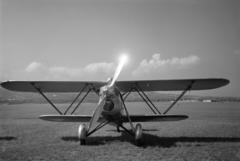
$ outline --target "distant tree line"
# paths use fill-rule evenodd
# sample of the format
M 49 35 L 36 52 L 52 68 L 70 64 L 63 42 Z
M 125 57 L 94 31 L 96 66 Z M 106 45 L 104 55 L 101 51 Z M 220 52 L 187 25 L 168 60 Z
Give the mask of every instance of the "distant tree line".
M 44 103 L 48 102 L 39 94 L 35 93 L 28 93 L 10 92 L 6 92 L 1 95 L 0 96 L 0 103 Z M 205 97 L 190 95 L 185 95 L 179 100 L 182 101 L 187 101 L 185 100 L 193 101 L 214 100 L 216 100 L 216 102 L 240 102 L 240 97 L 215 97 L 209 96 Z M 69 103 L 73 101 L 79 93 L 47 93 L 46 96 L 54 103 Z M 171 94 L 167 94 L 151 92 L 146 92 L 146 94 L 150 99 L 151 101 L 156 102 L 167 102 L 174 101 L 178 96 L 179 95 Z M 132 93 L 126 98 L 125 102 L 142 102 L 144 101 L 141 96 L 137 93 Z M 96 103 L 100 100 L 97 94 L 92 92 L 93 93 L 89 93 L 87 97 L 85 98 L 83 102 Z M 81 93 L 83 94 L 77 99 L 77 103 L 84 97 L 85 93 Z

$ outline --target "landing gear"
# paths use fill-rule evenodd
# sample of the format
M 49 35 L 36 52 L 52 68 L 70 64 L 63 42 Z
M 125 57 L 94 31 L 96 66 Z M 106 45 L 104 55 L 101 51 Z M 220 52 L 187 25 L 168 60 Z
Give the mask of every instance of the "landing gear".
M 117 131 L 120 133 L 121 132 L 118 124 L 117 126 Z
M 80 124 L 78 131 L 78 137 L 80 141 L 80 145 L 86 145 L 87 130 L 87 128 L 85 124 Z
M 135 130 L 135 137 L 136 145 L 139 146 L 142 144 L 142 128 L 141 124 L 137 124 Z

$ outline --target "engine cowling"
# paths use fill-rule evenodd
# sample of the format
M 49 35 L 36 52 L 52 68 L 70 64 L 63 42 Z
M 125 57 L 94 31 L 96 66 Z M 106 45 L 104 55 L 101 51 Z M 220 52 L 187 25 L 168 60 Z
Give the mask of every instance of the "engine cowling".
M 114 104 L 113 101 L 109 100 L 106 100 L 105 104 L 103 108 L 103 110 L 107 112 L 111 112 L 114 108 Z
M 113 116 L 119 114 L 121 112 L 122 108 L 120 100 L 117 99 L 119 98 L 116 98 L 112 99 L 107 99 L 103 108 L 103 110 L 102 115 L 106 116 L 108 115 Z

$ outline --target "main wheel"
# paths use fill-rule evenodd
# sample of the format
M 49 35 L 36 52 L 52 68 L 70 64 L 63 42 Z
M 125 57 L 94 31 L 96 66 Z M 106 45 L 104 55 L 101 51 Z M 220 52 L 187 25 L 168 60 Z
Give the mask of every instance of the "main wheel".
M 141 124 L 137 124 L 135 130 L 135 137 L 136 145 L 139 146 L 142 144 L 142 128 Z
M 78 138 L 80 141 L 80 145 L 86 145 L 86 139 L 87 135 L 86 137 L 87 133 L 87 128 L 85 124 L 80 124 L 78 131 Z
M 80 139 L 80 145 L 86 145 L 86 140 L 84 139 Z

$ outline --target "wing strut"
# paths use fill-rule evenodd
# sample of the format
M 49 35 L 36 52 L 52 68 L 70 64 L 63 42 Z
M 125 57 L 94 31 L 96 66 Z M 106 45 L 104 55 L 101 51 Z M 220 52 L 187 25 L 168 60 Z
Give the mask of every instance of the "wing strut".
M 64 115 L 66 115 L 66 114 L 71 107 L 79 97 L 84 90 L 88 85 L 88 83 L 86 83 L 86 84 L 82 90 L 77 96 L 68 108 L 65 112 Z
M 191 89 L 192 86 L 195 81 L 192 81 L 190 85 L 183 91 L 181 95 L 179 95 L 179 96 L 168 108 L 163 114 L 165 114 L 177 103 L 180 98 L 182 98 L 182 97 L 187 91 Z
M 127 94 L 124 98 L 123 100 L 125 101 L 125 100 L 132 91 L 133 90 L 132 85 L 132 83 L 122 95 L 123 97 L 126 93 Z
M 123 99 L 125 102 L 125 100 L 129 95 L 132 91 L 133 89 L 132 87 L 129 92 L 127 94 Z M 124 95 L 127 93 L 123 94 Z
M 145 99 L 138 90 L 137 88 L 134 88 L 142 98 L 149 107 L 153 112 L 155 115 L 156 113 Z
M 124 98 L 123 100 L 125 101 L 125 100 L 134 89 L 141 97 L 153 112 L 154 114 L 158 114 L 155 112 L 157 111 L 159 115 L 160 113 L 161 114 L 160 112 L 152 102 L 143 91 L 137 84 L 138 83 L 133 83 L 135 84 L 131 84 L 128 92 L 123 93 L 122 96 L 126 94 L 127 94 Z M 143 94 L 143 95 L 139 92 L 141 91 Z M 155 110 L 152 108 L 153 106 L 155 109 Z M 145 98 L 143 96 L 144 94 Z M 148 103 L 147 101 L 148 99 Z
M 99 93 L 93 85 L 92 83 L 88 84 L 92 86 L 92 90 L 98 95 Z
M 79 106 L 82 102 L 92 89 L 90 88 L 87 93 L 86 93 L 82 99 L 75 108 L 72 112 L 71 114 L 73 114 L 75 111 Z
M 43 94 L 41 90 L 34 85 L 34 83 L 31 83 L 36 90 L 50 103 L 56 110 L 57 112 L 58 110 L 58 113 L 62 115 L 62 114 L 54 104 Z
M 66 114 L 68 111 L 76 101 L 85 89 L 86 87 L 90 85 L 92 86 L 84 96 L 78 104 L 74 109 L 71 114 L 73 114 L 76 110 L 86 97 L 92 89 L 93 90 L 97 93 L 95 94 L 98 94 L 96 90 L 95 91 L 95 87 L 91 84 L 86 83 L 86 84 L 79 94 L 77 96 L 70 105 L 64 113 L 64 114 L 48 99 L 40 89 L 39 87 L 38 89 L 37 85 L 36 87 L 34 83 L 31 83 L 34 88 L 49 102 L 60 115 L 66 115 Z
M 123 106 L 125 110 L 130 124 L 133 131 L 134 133 L 135 131 L 135 130 L 131 120 L 128 112 L 123 99 L 121 93 L 119 92 L 121 100 L 122 100 Z
M 135 83 L 137 87 L 143 94 L 151 104 L 160 115 L 161 113 L 160 112 L 152 102 L 143 91 L 138 85 L 139 84 Z M 146 100 L 145 102 L 147 103 Z

